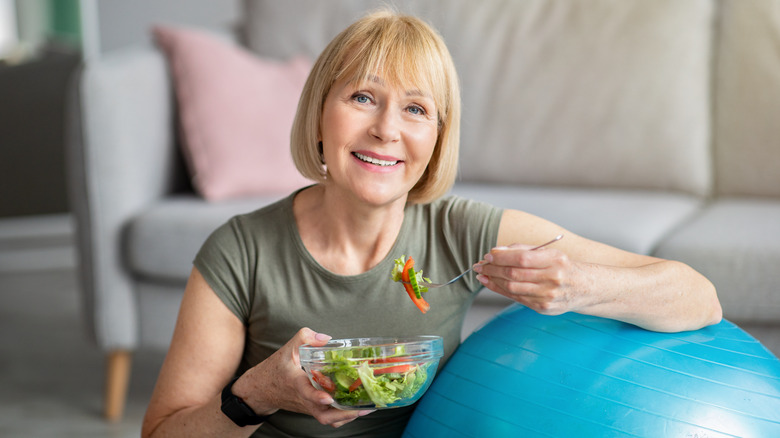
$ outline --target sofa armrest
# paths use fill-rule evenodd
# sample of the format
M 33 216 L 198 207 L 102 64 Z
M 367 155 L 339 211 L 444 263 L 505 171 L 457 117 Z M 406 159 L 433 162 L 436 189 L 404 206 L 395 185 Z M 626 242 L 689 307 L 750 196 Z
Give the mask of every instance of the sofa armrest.
M 174 142 L 171 86 L 163 54 L 151 49 L 135 48 L 108 54 L 98 60 L 84 64 L 75 75 L 70 99 L 68 149 L 68 189 L 71 206 L 77 225 L 77 240 L 88 324 L 99 346 L 105 349 L 134 349 L 138 341 L 137 301 L 131 276 L 124 261 L 123 234 L 126 223 L 149 204 L 171 192 L 181 178 L 180 163 Z

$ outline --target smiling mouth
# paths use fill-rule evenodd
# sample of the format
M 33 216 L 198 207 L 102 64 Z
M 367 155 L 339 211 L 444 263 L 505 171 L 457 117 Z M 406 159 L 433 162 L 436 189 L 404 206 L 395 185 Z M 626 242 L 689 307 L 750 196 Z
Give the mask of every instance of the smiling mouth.
M 352 155 L 364 162 L 384 167 L 393 166 L 399 163 L 399 160 L 393 161 L 388 161 L 374 158 L 366 156 L 356 152 L 353 152 Z

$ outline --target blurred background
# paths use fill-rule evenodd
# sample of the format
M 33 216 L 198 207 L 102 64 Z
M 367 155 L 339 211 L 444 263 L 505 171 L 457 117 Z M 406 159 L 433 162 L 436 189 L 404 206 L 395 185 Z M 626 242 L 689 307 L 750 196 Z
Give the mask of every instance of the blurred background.
M 0 0 L 0 200 L 0 218 L 49 214 L 65 214 L 68 210 L 64 183 L 63 118 L 64 100 L 68 79 L 80 60 L 82 44 L 79 0 Z
M 101 58 L 107 52 L 140 45 L 152 45 L 149 29 L 155 23 L 174 23 L 231 33 L 240 26 L 245 0 L 0 0 L 0 437 L 138 437 L 143 414 L 164 355 L 147 349 L 134 354 L 129 396 L 123 419 L 117 423 L 106 422 L 102 417 L 103 395 L 104 353 L 90 342 L 81 310 L 74 237 L 74 225 L 67 196 L 66 159 L 68 100 L 72 78 L 82 63 Z M 773 327 L 750 332 L 759 339 L 778 339 Z M 776 342 L 771 346 L 776 355 L 780 350 Z
M 108 51 L 139 44 L 151 44 L 149 25 L 159 22 L 171 22 L 196 25 L 217 30 L 232 30 L 240 18 L 240 0 L 210 1 L 206 0 L 164 1 L 143 0 L 128 2 L 115 0 L 0 0 L 0 201 L 0 218 L 46 215 L 62 215 L 68 212 L 65 186 L 64 147 L 65 100 L 69 79 L 81 60 L 99 56 Z
M 0 0 L 0 437 L 139 437 L 141 419 L 163 356 L 152 351 L 134 356 L 129 398 L 124 419 L 113 425 L 102 419 L 102 394 L 103 354 L 89 341 L 80 311 L 72 222 L 67 198 L 65 160 L 67 100 L 71 78 L 81 63 L 112 50 L 151 43 L 149 25 L 160 22 L 181 23 L 230 32 L 240 20 L 240 0 L 133 0 Z

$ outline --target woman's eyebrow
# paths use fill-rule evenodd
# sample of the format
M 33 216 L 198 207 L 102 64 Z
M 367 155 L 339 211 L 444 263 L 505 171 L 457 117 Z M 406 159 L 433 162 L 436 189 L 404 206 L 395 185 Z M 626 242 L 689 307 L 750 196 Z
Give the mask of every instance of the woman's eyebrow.
M 405 91 L 405 95 L 409 97 L 422 97 L 426 98 L 433 99 L 433 96 L 429 93 L 417 88 L 413 88 Z M 366 81 L 373 82 L 378 84 L 382 86 L 386 86 L 386 81 L 382 77 L 375 75 L 370 75 L 364 80 Z M 364 81 L 361 81 L 354 80 L 349 82 L 357 83 Z
M 368 76 L 365 80 L 371 82 L 373 82 L 383 86 L 385 85 L 385 81 L 380 76 L 374 75 L 373 74 Z
M 431 94 L 426 92 L 424 92 L 419 89 L 412 89 L 406 91 L 406 95 L 412 97 L 419 97 L 432 98 Z

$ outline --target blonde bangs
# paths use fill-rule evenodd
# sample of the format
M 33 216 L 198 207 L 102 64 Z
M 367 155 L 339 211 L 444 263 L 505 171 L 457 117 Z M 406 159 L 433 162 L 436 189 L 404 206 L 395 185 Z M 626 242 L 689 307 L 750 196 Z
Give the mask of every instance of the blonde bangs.
M 450 103 L 447 98 L 449 85 L 445 72 L 446 68 L 442 65 L 440 49 L 433 43 L 439 39 L 437 35 L 423 31 L 427 29 L 413 22 L 413 17 L 398 17 L 389 14 L 373 23 L 379 25 L 357 29 L 351 36 L 351 41 L 344 43 L 352 48 L 338 65 L 342 66 L 335 78 L 336 82 L 344 78 L 359 84 L 380 78 L 388 85 L 408 90 L 417 90 L 432 95 L 438 112 L 439 124 L 446 116 Z

